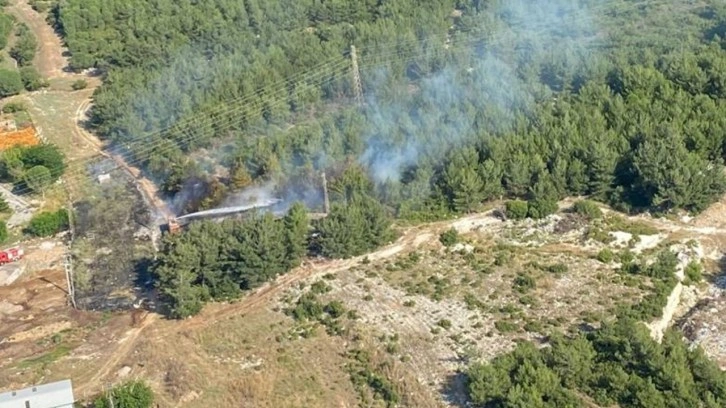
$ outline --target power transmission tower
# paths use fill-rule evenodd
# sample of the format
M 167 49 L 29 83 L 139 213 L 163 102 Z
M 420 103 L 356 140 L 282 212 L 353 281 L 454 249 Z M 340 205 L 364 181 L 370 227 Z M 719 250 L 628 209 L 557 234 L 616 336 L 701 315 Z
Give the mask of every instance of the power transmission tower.
M 329 214 L 330 210 L 329 195 L 328 197 L 327 181 L 325 171 L 322 171 L 321 175 L 322 177 L 322 183 L 324 199 L 324 211 L 326 216 Z
M 351 59 L 352 67 L 353 81 L 355 96 L 356 101 L 358 105 L 362 105 L 363 101 L 363 93 L 361 80 L 357 57 L 356 49 L 354 45 L 351 45 L 350 50 Z

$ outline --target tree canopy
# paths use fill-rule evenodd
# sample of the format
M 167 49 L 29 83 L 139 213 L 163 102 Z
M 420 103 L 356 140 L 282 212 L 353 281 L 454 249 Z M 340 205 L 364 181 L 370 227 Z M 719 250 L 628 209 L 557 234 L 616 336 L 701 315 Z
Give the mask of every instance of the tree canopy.
M 569 194 L 587 194 L 625 209 L 701 210 L 726 189 L 721 169 L 725 139 L 726 59 L 723 28 L 726 12 L 715 0 L 687 8 L 655 2 L 640 9 L 630 2 L 494 2 L 441 0 L 384 2 L 366 1 L 258 1 L 101 1 L 71 0 L 58 3 L 52 15 L 69 46 L 73 68 L 97 67 L 105 73 L 104 85 L 96 91 L 91 123 L 101 135 L 132 155 L 176 194 L 179 181 L 202 170 L 187 153 L 215 143 L 230 143 L 220 161 L 235 172 L 228 184 L 242 186 L 261 179 L 290 180 L 311 167 L 322 169 L 355 159 L 377 187 L 375 197 L 402 216 L 419 218 L 473 210 L 478 203 L 504 195 L 529 200 L 530 217 L 550 213 L 553 200 Z M 365 106 L 351 104 L 355 93 L 348 59 L 351 44 L 357 45 Z
M 63 154 L 57 146 L 50 144 L 41 144 L 34 146 L 21 146 L 12 148 L 3 152 L 0 156 L 0 163 L 2 170 L 2 177 L 14 182 L 23 182 L 31 191 L 41 192 L 49 185 L 59 179 L 66 167 L 65 158 Z
M 220 224 L 210 221 L 195 222 L 181 235 L 167 235 L 153 271 L 157 277 L 157 284 L 169 308 L 170 315 L 183 318 L 198 313 L 205 301 L 212 299 L 221 300 L 237 297 L 241 290 L 252 289 L 298 265 L 305 253 L 309 225 L 304 209 L 296 204 L 283 219 L 276 219 L 270 214 L 254 214 L 244 221 L 226 220 Z
M 548 347 L 538 349 L 531 343 L 520 343 L 513 352 L 496 358 L 489 364 L 474 364 L 467 373 L 469 396 L 477 407 L 591 407 L 593 400 L 598 406 L 641 407 L 657 408 L 694 407 L 714 408 L 726 405 L 726 376 L 713 361 L 708 360 L 700 347 L 690 350 L 679 333 L 669 330 L 660 345 L 650 338 L 647 327 L 640 322 L 628 319 L 620 319 L 588 334 L 582 333 L 570 338 L 560 335 L 551 336 Z

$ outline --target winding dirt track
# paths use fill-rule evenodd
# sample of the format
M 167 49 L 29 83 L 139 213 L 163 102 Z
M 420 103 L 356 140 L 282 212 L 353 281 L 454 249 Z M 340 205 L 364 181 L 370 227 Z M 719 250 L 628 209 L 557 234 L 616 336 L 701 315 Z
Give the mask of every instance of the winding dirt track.
M 139 336 L 144 330 L 147 327 L 154 323 L 160 316 L 156 314 L 149 314 L 141 324 L 140 326 L 132 329 L 127 332 L 123 340 L 119 343 L 119 347 L 110 355 L 105 357 L 105 363 L 97 370 L 91 373 L 91 377 L 87 379 L 79 378 L 74 378 L 74 386 L 76 394 L 82 396 L 91 394 L 101 389 L 103 384 L 102 380 L 110 375 L 116 366 L 120 364 L 123 358 L 127 356 L 132 350 Z
M 280 277 L 274 281 L 258 289 L 237 302 L 223 305 L 212 305 L 196 316 L 182 321 L 165 321 L 158 315 L 150 315 L 142 326 L 128 332 L 122 344 L 107 357 L 104 363 L 91 378 L 75 380 L 81 390 L 90 392 L 100 389 L 103 380 L 115 371 L 122 360 L 134 350 L 134 346 L 143 332 L 157 340 L 180 333 L 200 330 L 232 316 L 247 313 L 266 305 L 298 282 L 330 273 L 334 274 L 357 265 L 366 257 L 372 261 L 389 258 L 436 240 L 440 231 L 454 226 L 461 232 L 471 231 L 480 226 L 498 222 L 490 212 L 475 214 L 454 220 L 427 224 L 408 229 L 402 236 L 393 243 L 380 249 L 364 255 L 345 260 L 308 261 L 303 265 Z M 682 223 L 638 217 L 633 217 L 655 224 L 664 231 L 675 232 L 684 232 L 698 236 L 726 235 L 726 230 L 722 228 L 697 227 Z
M 73 379 L 80 394 L 84 392 L 89 393 L 101 389 L 104 379 L 113 373 L 128 354 L 132 352 L 141 334 L 153 329 L 148 335 L 157 339 L 161 339 L 177 333 L 199 330 L 232 316 L 242 314 L 264 306 L 300 281 L 330 273 L 336 273 L 359 264 L 366 257 L 372 261 L 389 258 L 403 252 L 433 241 L 439 236 L 436 232 L 456 224 L 470 223 L 477 224 L 491 219 L 490 211 L 451 221 L 428 224 L 407 230 L 401 237 L 391 244 L 368 254 L 345 260 L 310 261 L 251 293 L 238 302 L 228 304 L 218 307 L 209 308 L 196 316 L 180 322 L 159 322 L 155 326 L 151 323 L 163 319 L 158 315 L 150 315 L 141 327 L 128 331 L 124 341 L 110 355 L 106 356 L 104 364 L 88 379 Z
M 39 48 L 34 59 L 34 64 L 42 76 L 49 78 L 58 78 L 72 76 L 65 70 L 68 65 L 68 60 L 64 55 L 65 49 L 61 39 L 55 32 L 53 28 L 46 22 L 44 16 L 32 9 L 27 0 L 11 0 L 6 9 L 9 13 L 16 17 L 18 21 L 26 24 L 35 35 L 38 41 Z

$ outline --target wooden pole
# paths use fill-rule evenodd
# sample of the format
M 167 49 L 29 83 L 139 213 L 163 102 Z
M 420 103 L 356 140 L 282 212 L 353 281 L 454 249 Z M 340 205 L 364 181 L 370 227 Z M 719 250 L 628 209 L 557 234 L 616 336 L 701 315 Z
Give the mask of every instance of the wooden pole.
M 362 85 L 358 63 L 356 49 L 354 45 L 351 45 L 350 50 L 352 69 L 353 81 L 355 96 L 356 101 L 358 105 L 362 105 L 363 101 L 363 94 Z
M 324 210 L 326 217 L 329 213 L 330 211 L 329 194 L 328 196 L 327 181 L 325 171 L 323 171 L 322 174 L 322 183 L 324 198 Z

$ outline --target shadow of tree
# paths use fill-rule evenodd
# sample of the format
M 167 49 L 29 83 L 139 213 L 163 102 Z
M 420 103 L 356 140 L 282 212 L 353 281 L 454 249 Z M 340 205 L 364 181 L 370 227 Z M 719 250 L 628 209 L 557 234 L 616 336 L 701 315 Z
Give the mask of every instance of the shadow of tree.
M 445 402 L 450 406 L 463 408 L 471 406 L 471 402 L 468 396 L 467 387 L 467 374 L 460 370 L 447 377 L 446 381 L 441 391 Z
M 721 290 L 726 290 L 726 254 L 722 254 L 721 258 L 718 261 L 718 273 L 709 275 L 708 278 L 709 283 L 710 283 L 716 287 Z

